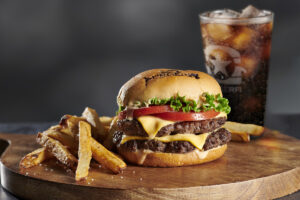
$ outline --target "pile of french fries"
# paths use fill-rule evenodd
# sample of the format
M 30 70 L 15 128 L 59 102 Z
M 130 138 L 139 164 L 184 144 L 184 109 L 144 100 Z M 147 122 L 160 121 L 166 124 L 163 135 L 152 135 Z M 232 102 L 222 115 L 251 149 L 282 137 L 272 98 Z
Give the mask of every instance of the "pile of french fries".
M 63 115 L 59 124 L 51 127 L 46 131 L 38 133 L 36 140 L 42 147 L 33 151 L 22 158 L 19 165 L 21 169 L 29 168 L 38 165 L 44 161 L 49 159 L 54 158 L 61 163 L 67 168 L 75 172 L 75 180 L 78 181 L 84 180 L 88 175 L 91 161 L 92 158 L 104 167 L 110 170 L 114 173 L 119 173 L 126 167 L 126 163 L 116 155 L 110 151 L 113 146 L 112 141 L 112 137 L 115 127 L 116 117 L 99 117 L 95 110 L 87 107 L 80 117 L 71 115 Z M 250 142 L 250 135 L 257 136 L 263 135 L 264 127 L 252 124 L 245 124 L 228 121 L 222 126 L 232 133 L 232 141 L 246 142 Z
M 103 143 L 108 136 L 109 135 L 110 125 L 113 119 L 109 117 L 99 117 L 95 110 L 87 107 L 80 117 L 69 115 L 63 116 L 59 124 L 51 127 L 46 131 L 38 133 L 36 140 L 42 147 L 26 155 L 20 162 L 20 168 L 29 168 L 37 165 L 51 158 L 55 158 L 67 168 L 75 172 L 75 178 L 77 182 L 83 180 L 88 176 L 91 160 L 92 158 L 104 167 L 110 170 L 114 173 L 119 173 L 126 167 L 126 163 L 116 155 L 103 146 L 99 141 Z M 108 146 L 112 145 L 108 142 L 106 142 Z
M 246 124 L 228 121 L 222 126 L 226 129 L 230 132 L 231 132 L 232 137 L 231 141 L 244 142 L 250 142 L 250 136 L 261 136 L 264 132 L 264 127 L 252 124 Z

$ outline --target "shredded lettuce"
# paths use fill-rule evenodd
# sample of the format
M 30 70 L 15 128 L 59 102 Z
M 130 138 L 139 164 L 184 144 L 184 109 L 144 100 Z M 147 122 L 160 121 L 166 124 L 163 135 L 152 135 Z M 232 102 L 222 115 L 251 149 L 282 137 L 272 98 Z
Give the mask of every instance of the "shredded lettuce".
M 156 105 L 170 105 L 171 108 L 176 111 L 191 112 L 189 111 L 198 112 L 205 111 L 214 110 L 218 112 L 224 112 L 227 114 L 229 114 L 231 110 L 228 99 L 227 99 L 223 97 L 222 98 L 220 94 L 215 95 L 211 95 L 207 93 L 204 93 L 202 97 L 203 101 L 202 105 L 198 105 L 196 101 L 194 100 L 186 100 L 185 96 L 180 96 L 178 93 L 177 95 L 167 99 L 152 98 L 147 102 L 138 102 L 134 105 L 140 105 L 139 107 L 151 106 Z M 126 108 L 120 105 L 118 113 L 122 111 Z

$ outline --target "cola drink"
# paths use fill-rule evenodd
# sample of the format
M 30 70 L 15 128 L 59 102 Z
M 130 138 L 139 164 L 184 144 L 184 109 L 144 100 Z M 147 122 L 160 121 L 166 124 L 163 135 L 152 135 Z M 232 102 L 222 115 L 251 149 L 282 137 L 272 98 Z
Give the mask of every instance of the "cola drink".
M 271 44 L 271 38 L 273 23 L 273 13 L 270 11 L 257 9 L 252 6 L 247 6 L 242 12 L 238 12 L 227 9 L 213 11 L 200 14 L 200 21 L 205 59 L 206 68 L 209 74 L 215 77 L 221 86 L 224 97 L 228 98 L 232 110 L 228 117 L 230 121 L 235 121 L 245 123 L 252 123 L 260 125 L 264 125 L 264 117 L 266 101 L 267 84 Z

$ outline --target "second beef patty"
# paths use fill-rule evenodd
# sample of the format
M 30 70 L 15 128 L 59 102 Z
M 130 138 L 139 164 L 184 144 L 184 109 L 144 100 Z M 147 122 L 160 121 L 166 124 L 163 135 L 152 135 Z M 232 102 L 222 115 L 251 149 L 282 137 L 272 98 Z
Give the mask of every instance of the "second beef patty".
M 210 119 L 198 121 L 194 121 L 178 122 L 166 126 L 160 129 L 157 134 L 156 137 L 160 137 L 169 135 L 182 134 L 196 134 L 196 135 L 207 132 L 210 132 L 222 126 L 226 121 L 226 117 L 220 117 L 218 118 Z M 123 119 L 125 120 L 120 120 L 117 122 L 118 130 L 121 132 L 125 132 L 127 136 L 128 135 L 133 136 L 140 136 L 145 137 L 149 136 L 147 134 L 141 125 L 137 120 L 131 120 Z
M 140 149 L 151 150 L 155 152 L 176 153 L 186 153 L 192 151 L 196 149 L 197 148 L 190 143 L 191 142 L 185 141 L 175 141 L 166 143 L 156 140 L 132 140 L 128 141 L 123 144 L 120 144 L 122 137 L 124 133 L 119 131 L 116 131 L 113 138 L 115 144 L 125 151 L 136 151 Z M 225 144 L 229 142 L 231 139 L 231 133 L 225 129 L 224 128 L 220 128 L 212 133 L 208 136 L 203 147 L 205 151 Z

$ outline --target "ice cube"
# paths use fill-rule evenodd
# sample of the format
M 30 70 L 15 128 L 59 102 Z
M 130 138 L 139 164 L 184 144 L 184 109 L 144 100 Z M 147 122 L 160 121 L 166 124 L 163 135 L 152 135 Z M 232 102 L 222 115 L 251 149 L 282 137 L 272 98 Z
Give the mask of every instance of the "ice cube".
M 251 42 L 252 42 L 252 38 L 254 38 L 256 34 L 256 32 L 250 28 L 244 27 L 243 27 L 239 33 L 233 38 L 232 43 L 233 48 L 237 49 L 238 50 L 242 50 L 248 48 Z
M 242 10 L 242 12 L 239 17 L 242 18 L 246 18 L 257 17 L 263 15 L 263 12 L 251 5 L 248 5 L 247 7 Z
M 216 41 L 223 41 L 229 38 L 233 35 L 233 31 L 231 26 L 224 24 L 216 24 L 212 23 L 214 24 L 207 24 L 206 27 L 207 32 L 209 37 Z
M 211 12 L 209 15 L 209 17 L 216 18 L 228 18 L 226 19 L 234 18 L 238 18 L 240 14 L 239 12 L 229 9 L 222 9 L 224 10 L 219 10 Z
M 241 59 L 241 68 L 242 66 L 245 70 L 246 68 L 246 73 L 244 73 L 245 77 L 249 77 L 252 76 L 252 78 L 255 74 L 255 71 L 257 71 L 258 64 L 258 60 L 256 58 L 247 56 L 242 56 Z
M 202 37 L 205 38 L 206 38 L 208 34 L 207 33 L 206 28 L 205 30 L 205 25 L 201 25 L 201 29 Z

